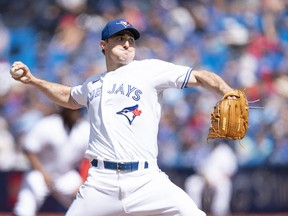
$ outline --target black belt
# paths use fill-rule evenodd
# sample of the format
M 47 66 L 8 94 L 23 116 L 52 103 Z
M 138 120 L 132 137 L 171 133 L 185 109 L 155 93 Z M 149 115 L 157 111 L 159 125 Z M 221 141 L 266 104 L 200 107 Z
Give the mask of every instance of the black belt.
M 135 171 L 139 169 L 139 162 L 119 162 L 103 161 L 104 163 L 104 168 L 107 169 L 115 170 L 120 171 Z M 98 160 L 94 159 L 91 162 L 92 165 L 96 167 L 97 167 L 98 163 Z M 146 160 L 144 164 L 144 169 L 147 169 L 148 167 L 148 163 Z

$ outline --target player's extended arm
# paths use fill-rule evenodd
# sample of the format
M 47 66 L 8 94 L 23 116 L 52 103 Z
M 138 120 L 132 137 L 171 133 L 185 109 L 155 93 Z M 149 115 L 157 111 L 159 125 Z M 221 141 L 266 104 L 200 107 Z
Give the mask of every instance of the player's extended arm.
M 70 95 L 71 87 L 56 83 L 49 82 L 45 80 L 40 79 L 32 75 L 29 68 L 26 65 L 19 61 L 13 63 L 12 67 L 15 70 L 23 69 L 24 71 L 23 75 L 19 78 L 16 78 L 12 76 L 15 80 L 19 81 L 25 84 L 30 84 L 34 86 L 40 90 L 42 92 L 51 100 L 58 105 L 72 109 L 77 109 L 81 108 L 80 106 L 74 103 Z
M 209 90 L 210 91 L 215 92 L 221 95 L 223 95 L 229 91 L 233 90 L 221 77 L 216 74 L 215 73 L 204 70 L 193 70 L 190 77 L 189 81 L 188 86 L 200 86 L 205 88 Z
M 24 150 L 24 152 L 28 159 L 33 169 L 35 169 L 39 171 L 43 176 L 46 184 L 50 190 L 53 188 L 53 180 L 48 173 L 47 173 L 39 159 L 37 155 L 31 152 Z

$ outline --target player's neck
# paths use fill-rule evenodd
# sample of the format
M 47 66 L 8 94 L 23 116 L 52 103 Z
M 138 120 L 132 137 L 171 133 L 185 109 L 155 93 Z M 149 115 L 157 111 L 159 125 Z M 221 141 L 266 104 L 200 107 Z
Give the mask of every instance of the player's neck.
M 121 63 L 114 64 L 110 64 L 106 63 L 107 71 L 107 72 L 114 71 L 119 68 L 125 65 L 126 64 L 119 64 Z

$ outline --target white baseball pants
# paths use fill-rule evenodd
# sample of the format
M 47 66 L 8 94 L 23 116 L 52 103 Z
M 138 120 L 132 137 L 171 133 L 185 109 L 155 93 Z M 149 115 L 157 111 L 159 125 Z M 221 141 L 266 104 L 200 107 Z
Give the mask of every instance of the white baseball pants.
M 205 216 L 206 214 L 200 210 L 198 208 L 191 198 L 179 187 L 170 181 L 166 174 L 161 171 L 157 168 L 144 169 L 132 172 L 118 172 L 114 170 L 100 169 L 96 167 L 91 167 L 89 171 L 89 175 L 86 182 L 81 186 L 80 191 L 65 216 L 77 216 L 81 215 L 94 216 L 122 216 L 126 215 L 133 216 L 196 216 Z

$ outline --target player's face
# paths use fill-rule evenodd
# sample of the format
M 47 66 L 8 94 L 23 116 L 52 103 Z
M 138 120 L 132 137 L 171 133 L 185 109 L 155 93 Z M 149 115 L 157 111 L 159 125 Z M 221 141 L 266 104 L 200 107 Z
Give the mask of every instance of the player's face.
M 106 57 L 110 59 L 110 61 L 114 63 L 115 64 L 125 65 L 129 63 L 134 59 L 135 55 L 135 40 L 132 34 L 128 31 L 123 31 L 118 34 L 109 38 L 106 42 L 105 40 L 105 45 L 104 49 Z

